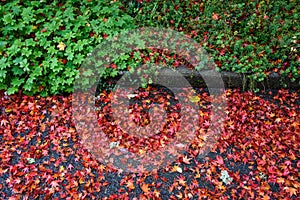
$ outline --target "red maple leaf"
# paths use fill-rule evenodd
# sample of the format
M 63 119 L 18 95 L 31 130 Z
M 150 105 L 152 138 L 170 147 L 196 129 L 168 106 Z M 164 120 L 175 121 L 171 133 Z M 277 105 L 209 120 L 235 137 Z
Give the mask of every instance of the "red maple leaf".
M 55 188 L 59 186 L 59 185 L 58 181 L 52 181 L 50 184 L 51 186 Z
M 191 164 L 190 163 L 191 158 L 189 158 L 185 155 L 182 160 L 183 162 L 183 163 L 187 164 Z

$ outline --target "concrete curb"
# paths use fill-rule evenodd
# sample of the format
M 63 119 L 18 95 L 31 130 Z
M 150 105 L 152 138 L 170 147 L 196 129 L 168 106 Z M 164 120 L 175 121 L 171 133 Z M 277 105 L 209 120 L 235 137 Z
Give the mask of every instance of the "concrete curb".
M 299 79 L 294 82 L 293 82 L 289 79 L 288 78 L 282 79 L 278 73 L 271 73 L 264 81 L 255 83 L 255 87 L 263 90 L 264 89 L 280 89 L 284 88 L 282 84 L 283 83 L 287 84 L 287 89 L 291 89 L 295 90 L 300 89 Z M 227 88 L 238 88 L 246 90 L 250 89 L 251 82 L 248 77 L 247 79 L 247 74 L 241 74 L 233 72 L 220 72 L 222 78 L 224 83 L 224 87 Z M 206 87 L 206 84 L 202 81 L 200 80 L 203 80 L 199 72 L 195 70 L 191 70 L 184 67 L 181 67 L 177 70 L 184 75 L 184 76 L 190 83 L 193 87 Z M 205 76 L 209 76 L 209 72 L 210 70 L 205 71 L 204 69 L 201 73 L 208 74 L 208 75 Z M 215 77 L 209 77 L 212 79 Z
M 294 82 L 287 78 L 283 80 L 278 73 L 271 73 L 265 81 L 255 83 L 255 88 L 259 88 L 261 90 L 273 90 L 284 89 L 282 83 L 288 84 L 285 89 L 289 89 L 296 90 L 300 89 L 299 79 Z M 211 70 L 202 70 L 200 75 L 199 71 L 188 69 L 187 67 L 182 66 L 175 69 L 182 74 L 189 82 L 193 87 L 198 88 L 203 88 L 207 87 L 207 86 L 203 79 L 201 73 L 211 80 L 215 79 L 217 77 L 214 77 L 215 73 L 211 73 Z M 241 74 L 233 72 L 220 72 L 222 78 L 224 83 L 224 87 L 227 89 L 232 88 L 239 88 L 243 90 L 247 90 L 251 89 L 251 81 L 247 78 L 247 74 Z M 177 78 L 172 74 L 166 74 L 164 78 L 175 83 L 175 87 Z M 123 74 L 121 71 L 117 77 L 113 78 L 109 78 L 108 82 L 115 84 L 121 77 Z

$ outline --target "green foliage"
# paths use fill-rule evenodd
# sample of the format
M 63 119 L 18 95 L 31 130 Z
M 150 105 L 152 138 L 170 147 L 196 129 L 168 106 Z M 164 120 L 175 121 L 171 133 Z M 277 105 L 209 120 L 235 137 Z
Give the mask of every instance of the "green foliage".
M 299 81 L 300 71 L 300 62 L 299 49 L 300 45 L 299 20 L 300 9 L 296 1 L 289 1 L 288 5 L 284 0 L 272 2 L 267 0 L 258 2 L 254 1 L 239 2 L 235 1 L 196 1 L 170 0 L 162 1 L 154 0 L 150 1 L 122 0 L 118 2 L 106 0 L 102 1 L 79 0 L 69 1 L 22 1 L 14 0 L 1 3 L 0 12 L 0 90 L 3 89 L 12 94 L 20 90 L 29 95 L 40 94 L 44 96 L 55 94 L 72 92 L 74 80 L 79 74 L 79 68 L 89 53 L 93 51 L 96 46 L 112 36 L 123 31 L 140 27 L 167 27 L 189 35 L 203 46 L 215 62 L 219 71 L 232 71 L 241 73 L 250 79 L 254 90 L 256 83 L 262 81 L 273 72 L 277 72 L 284 78 L 288 78 L 292 81 Z M 178 56 L 163 54 L 146 50 L 129 54 L 123 54 L 114 60 L 114 67 L 109 66 L 104 68 L 102 74 L 104 78 L 117 76 L 121 71 L 132 70 L 146 60 L 152 62 L 173 65 Z M 89 77 L 93 72 L 87 70 L 84 75 Z
M 44 96 L 54 94 L 69 92 L 73 91 L 73 83 L 78 74 L 78 69 L 87 55 L 100 43 L 106 38 L 111 36 L 125 29 L 130 29 L 135 28 L 132 17 L 123 12 L 119 9 L 120 5 L 118 2 L 106 1 L 81 1 L 77 0 L 71 1 L 14 1 L 1 3 L 0 12 L 0 52 L 2 56 L 0 60 L 0 89 L 6 89 L 8 94 L 12 94 L 21 89 L 24 93 L 29 95 L 40 94 Z M 122 64 L 125 58 L 118 60 Z
M 135 19 L 138 26 L 147 26 L 170 27 L 183 32 L 199 42 L 212 57 L 216 64 L 219 71 L 232 71 L 245 74 L 251 81 L 254 89 L 257 82 L 262 82 L 271 72 L 278 72 L 284 78 L 289 78 L 293 81 L 299 80 L 300 72 L 300 58 L 299 54 L 300 40 L 300 27 L 299 18 L 300 8 L 297 4 L 297 1 L 289 1 L 288 5 L 285 1 L 249 1 L 237 3 L 239 1 L 218 1 L 214 0 L 206 1 L 192 1 L 172 0 L 162 1 L 154 0 L 149 3 L 143 2 L 142 7 L 137 7 L 136 3 L 130 5 L 127 10 Z

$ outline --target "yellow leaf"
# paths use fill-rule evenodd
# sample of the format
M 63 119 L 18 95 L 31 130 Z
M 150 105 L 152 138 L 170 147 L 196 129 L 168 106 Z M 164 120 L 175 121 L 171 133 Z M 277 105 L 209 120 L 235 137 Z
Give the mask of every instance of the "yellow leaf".
M 80 184 L 83 184 L 84 183 L 84 179 L 82 178 L 80 178 L 79 181 Z
M 184 172 L 183 171 L 182 168 L 176 165 L 174 166 L 172 171 L 176 171 L 180 173 Z
M 178 195 L 176 195 L 178 199 L 182 199 L 183 197 L 182 193 L 180 191 Z
M 147 152 L 146 151 L 142 149 L 139 149 L 139 154 L 143 154 Z
M 194 103 L 196 103 L 200 101 L 200 98 L 197 96 L 193 96 L 189 97 L 189 100 Z
M 61 144 L 65 147 L 70 145 L 68 143 L 65 143 Z
M 10 108 L 6 108 L 5 111 L 7 113 L 11 112 L 13 110 Z
M 280 123 L 281 119 L 280 118 L 276 118 L 275 121 L 276 123 Z
M 58 50 L 63 50 L 61 51 L 65 50 L 66 45 L 62 42 L 58 42 L 60 43 L 56 46 L 60 49 Z
M 186 184 L 186 182 L 185 179 L 183 177 L 181 177 L 178 179 L 178 183 L 183 186 L 187 185 Z
M 276 115 L 273 113 L 271 113 L 270 116 L 272 118 Z
M 64 166 L 60 166 L 59 170 L 61 173 L 64 169 Z

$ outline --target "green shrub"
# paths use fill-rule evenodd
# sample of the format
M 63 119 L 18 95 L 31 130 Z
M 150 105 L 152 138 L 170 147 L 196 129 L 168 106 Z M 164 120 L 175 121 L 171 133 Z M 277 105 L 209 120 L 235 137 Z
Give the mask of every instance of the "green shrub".
M 0 67 L 0 89 L 7 90 L 8 94 L 12 94 L 20 90 L 29 95 L 40 94 L 44 96 L 73 91 L 73 83 L 78 74 L 78 70 L 83 61 L 92 50 L 106 38 L 125 30 L 150 26 L 171 28 L 189 35 L 201 44 L 212 57 L 219 71 L 232 71 L 245 74 L 252 81 L 253 89 L 255 88 L 255 83 L 263 81 L 270 73 L 277 72 L 284 78 L 286 77 L 293 81 L 299 81 L 300 65 L 299 46 L 300 48 L 299 19 L 300 8 L 295 1 L 291 1 L 287 4 L 282 0 L 273 2 L 267 1 L 249 1 L 242 3 L 231 1 L 168 0 L 164 1 L 150 0 L 141 2 L 136 0 L 106 1 L 79 0 L 67 1 L 2 1 L 0 9 Z M 127 70 L 129 66 L 134 67 L 145 61 L 145 57 L 153 62 L 161 62 L 173 65 L 178 56 L 172 55 L 158 55 L 147 50 L 141 51 L 144 56 L 123 55 L 114 62 L 118 67 L 105 68 L 104 77 L 116 76 L 120 70 Z
M 0 89 L 7 90 L 7 94 L 12 94 L 20 90 L 29 95 L 40 94 L 44 96 L 72 91 L 74 80 L 78 75 L 78 70 L 81 64 L 89 52 L 90 52 L 107 37 L 109 37 L 125 29 L 130 29 L 135 28 L 134 22 L 132 17 L 120 10 L 120 3 L 111 1 L 91 1 L 87 0 L 57 1 L 20 1 L 2 2 L 0 9 L 0 54 L 2 55 L 0 59 Z M 116 73 L 114 72 L 108 71 L 108 73 Z
M 289 1 L 288 5 L 285 1 L 248 1 L 241 3 L 237 1 L 218 1 L 216 0 L 204 1 L 193 0 L 189 1 L 177 0 L 167 0 L 165 1 L 153 0 L 150 3 L 144 2 L 140 5 L 132 3 L 128 7 L 127 12 L 134 17 L 138 26 L 147 26 L 170 27 L 178 31 L 181 31 L 197 40 L 213 58 L 219 71 L 231 71 L 239 73 L 244 73 L 251 81 L 255 88 L 255 83 L 263 81 L 271 72 L 278 72 L 284 78 L 289 78 L 293 81 L 299 81 L 300 71 L 300 58 L 299 54 L 300 46 L 300 27 L 299 18 L 300 8 L 297 4 L 297 1 Z

